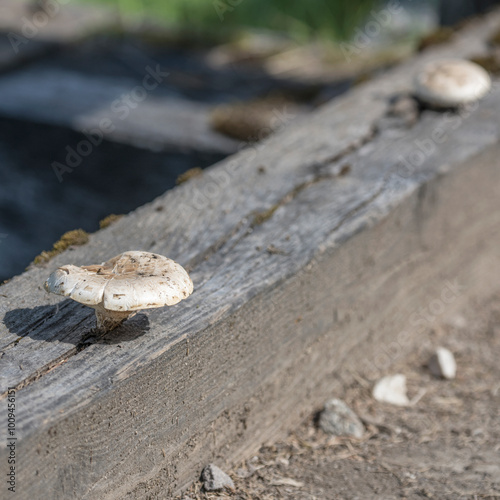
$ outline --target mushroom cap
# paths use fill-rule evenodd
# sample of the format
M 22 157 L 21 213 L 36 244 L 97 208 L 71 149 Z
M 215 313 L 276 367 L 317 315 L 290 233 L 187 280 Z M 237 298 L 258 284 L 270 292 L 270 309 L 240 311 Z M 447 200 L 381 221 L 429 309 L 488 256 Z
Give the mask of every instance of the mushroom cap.
M 78 302 L 92 307 L 99 306 L 111 311 L 136 311 L 144 309 L 173 305 L 188 297 L 193 292 L 193 284 L 188 274 L 182 266 L 172 260 L 157 254 L 139 251 L 130 251 L 121 254 L 100 265 L 81 266 L 66 265 L 59 268 L 50 275 L 44 286 L 47 291 L 60 295 L 69 297 Z
M 422 101 L 435 107 L 455 107 L 476 101 L 483 97 L 491 89 L 491 79 L 487 71 L 477 64 L 470 61 L 458 59 L 446 59 L 432 62 L 428 64 L 415 75 L 414 82 L 415 95 Z

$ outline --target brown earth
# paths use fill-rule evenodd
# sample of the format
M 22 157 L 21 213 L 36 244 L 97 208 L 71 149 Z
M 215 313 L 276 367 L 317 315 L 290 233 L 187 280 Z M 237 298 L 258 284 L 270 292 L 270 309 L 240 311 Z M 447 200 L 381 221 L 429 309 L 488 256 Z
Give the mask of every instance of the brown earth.
M 500 292 L 486 301 L 471 300 L 459 313 L 445 319 L 422 339 L 420 347 L 409 355 L 393 364 L 387 374 L 401 373 L 406 375 L 411 406 L 403 408 L 375 402 L 370 394 L 373 382 L 358 377 L 356 383 L 346 386 L 343 394 L 331 394 L 342 399 L 364 420 L 366 431 L 362 439 L 331 437 L 317 428 L 314 414 L 285 440 L 263 446 L 257 455 L 228 471 L 236 486 L 233 492 L 204 492 L 201 482 L 194 484 L 181 499 L 336 499 L 363 500 L 420 499 L 457 500 L 500 499 Z M 446 347 L 454 353 L 458 367 L 456 379 L 451 381 L 435 379 L 429 372 L 427 365 L 432 349 L 438 346 Z

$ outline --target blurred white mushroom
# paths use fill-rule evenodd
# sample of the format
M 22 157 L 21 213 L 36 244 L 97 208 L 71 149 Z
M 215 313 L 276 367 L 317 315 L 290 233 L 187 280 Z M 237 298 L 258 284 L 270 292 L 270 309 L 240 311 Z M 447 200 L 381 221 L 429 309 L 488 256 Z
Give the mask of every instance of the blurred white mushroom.
M 174 305 L 189 296 L 193 290 L 193 283 L 185 269 L 174 261 L 163 256 L 151 253 L 138 251 L 130 251 L 121 254 L 100 265 L 81 266 L 65 265 L 53 272 L 45 283 L 44 288 L 49 292 L 68 297 L 95 309 L 98 330 L 104 332 L 114 329 L 127 319 L 143 309 Z
M 447 59 L 429 63 L 417 73 L 414 79 L 414 89 L 416 97 L 425 103 L 437 108 L 453 108 L 474 102 L 485 96 L 491 87 L 491 79 L 487 71 L 477 64 L 470 61 L 458 59 Z

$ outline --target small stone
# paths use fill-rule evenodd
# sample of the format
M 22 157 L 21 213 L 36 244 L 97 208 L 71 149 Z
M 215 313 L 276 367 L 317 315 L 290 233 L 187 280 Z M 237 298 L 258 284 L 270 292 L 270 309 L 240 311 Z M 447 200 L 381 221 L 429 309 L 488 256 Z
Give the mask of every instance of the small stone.
M 456 315 L 451 317 L 445 322 L 449 325 L 455 328 L 460 329 L 464 329 L 467 325 L 467 321 L 463 316 L 459 315 Z
M 486 95 L 491 87 L 491 79 L 487 71 L 477 64 L 466 60 L 456 59 L 432 61 L 421 69 L 414 79 L 414 86 L 415 94 L 419 100 L 431 106 L 439 108 L 458 107 L 477 101 Z
M 361 421 L 355 413 L 342 401 L 338 399 L 330 399 L 325 403 L 324 408 L 319 417 L 319 427 L 326 433 L 341 436 L 353 436 L 357 438 L 361 438 L 364 432 L 364 427 Z
M 304 483 L 295 480 L 291 478 L 279 478 L 274 480 L 269 483 L 273 486 L 289 486 L 298 488 L 302 488 L 304 485 Z
M 214 464 L 209 464 L 203 469 L 202 474 L 202 478 L 204 485 L 204 489 L 207 491 L 216 491 L 224 489 L 234 489 L 234 484 L 231 478 L 224 472 Z
M 399 406 L 407 406 L 410 402 L 406 393 L 406 377 L 401 374 L 399 374 L 384 377 L 377 382 L 373 390 L 373 397 L 378 401 L 388 403 Z
M 447 349 L 442 347 L 438 347 L 429 362 L 429 369 L 434 376 L 442 378 L 450 379 L 454 379 L 456 375 L 456 362 L 453 353 Z

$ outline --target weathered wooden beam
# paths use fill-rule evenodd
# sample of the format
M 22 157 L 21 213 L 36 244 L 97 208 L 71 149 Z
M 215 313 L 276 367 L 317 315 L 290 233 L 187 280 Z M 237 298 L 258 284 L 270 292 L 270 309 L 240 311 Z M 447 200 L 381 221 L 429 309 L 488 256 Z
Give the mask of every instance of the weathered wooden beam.
M 452 44 L 426 53 L 353 91 L 309 117 L 296 120 L 268 140 L 226 160 L 91 237 L 89 245 L 61 254 L 43 268 L 33 268 L 0 288 L 1 394 L 16 386 L 18 498 L 160 498 L 173 495 L 197 477 L 202 465 L 214 459 L 231 462 L 247 456 L 263 442 L 283 432 L 340 387 L 351 370 L 368 376 L 379 366 L 380 355 L 411 348 L 432 324 L 432 319 L 470 294 L 487 293 L 498 286 L 500 227 L 499 195 L 500 91 L 498 84 L 474 109 L 453 114 L 425 110 L 414 125 L 393 127 L 386 118 L 393 97 L 409 91 L 412 74 L 425 61 L 447 56 L 470 56 L 485 49 L 484 41 L 500 22 L 500 12 L 468 26 Z M 95 343 L 81 343 L 93 323 L 92 310 L 45 293 L 41 286 L 47 275 L 59 265 L 100 262 L 131 248 L 162 253 L 189 267 L 196 289 L 191 297 L 177 306 L 142 314 Z M 6 449 L 0 451 L 1 474 L 6 474 Z

